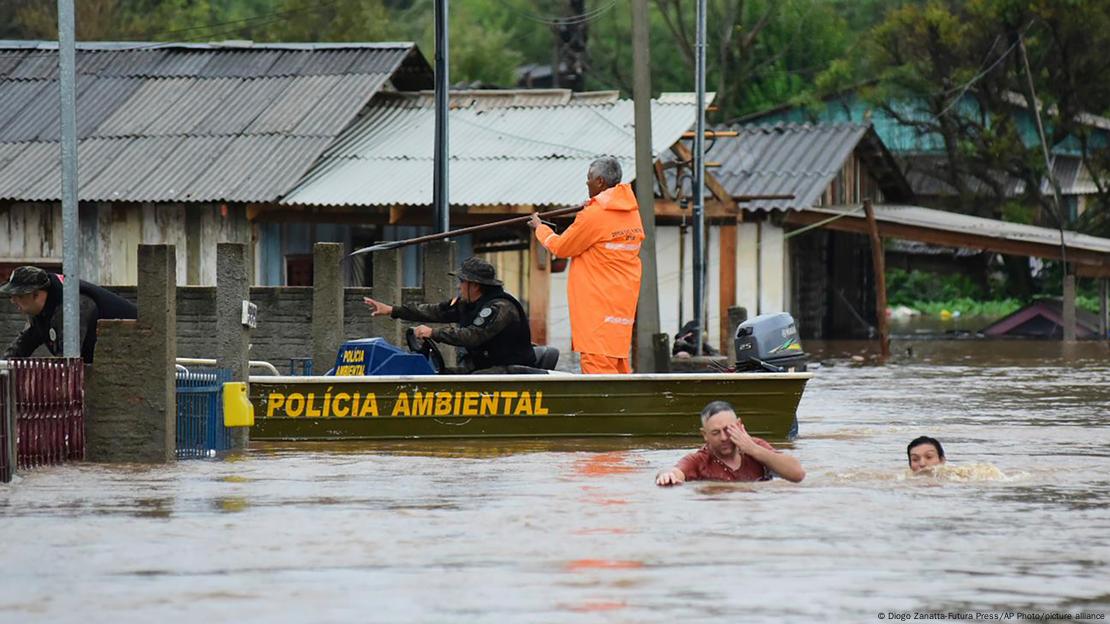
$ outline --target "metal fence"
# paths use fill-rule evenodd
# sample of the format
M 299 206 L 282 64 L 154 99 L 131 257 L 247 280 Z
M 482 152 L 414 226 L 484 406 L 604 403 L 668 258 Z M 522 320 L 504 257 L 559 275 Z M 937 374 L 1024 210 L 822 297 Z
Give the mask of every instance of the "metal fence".
M 16 459 L 16 427 L 14 406 L 12 400 L 12 379 L 11 372 L 5 368 L 0 368 L 0 482 L 7 483 L 11 481 L 14 475 Z
M 15 470 L 84 459 L 85 442 L 84 362 L 79 358 L 19 358 L 0 362 L 4 422 L 0 436 L 3 446 L 0 463 L 0 480 L 9 481 Z
M 208 457 L 231 448 L 231 430 L 224 426 L 222 403 L 222 384 L 231 380 L 230 370 L 222 369 L 189 370 L 179 367 L 176 378 L 177 413 L 176 424 L 176 456 L 180 459 Z

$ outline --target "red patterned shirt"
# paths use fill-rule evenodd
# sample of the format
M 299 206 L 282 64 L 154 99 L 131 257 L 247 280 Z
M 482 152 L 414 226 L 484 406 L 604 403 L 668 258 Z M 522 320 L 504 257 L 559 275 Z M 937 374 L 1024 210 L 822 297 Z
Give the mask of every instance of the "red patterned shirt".
M 687 481 L 703 480 L 720 481 L 732 481 L 745 482 L 771 480 L 772 472 L 763 464 L 750 456 L 741 454 L 742 462 L 736 470 L 729 468 L 726 464 L 711 453 L 706 445 L 682 458 L 675 466 L 682 471 Z M 754 441 L 759 445 L 774 452 L 778 452 L 769 443 L 762 439 L 753 437 Z

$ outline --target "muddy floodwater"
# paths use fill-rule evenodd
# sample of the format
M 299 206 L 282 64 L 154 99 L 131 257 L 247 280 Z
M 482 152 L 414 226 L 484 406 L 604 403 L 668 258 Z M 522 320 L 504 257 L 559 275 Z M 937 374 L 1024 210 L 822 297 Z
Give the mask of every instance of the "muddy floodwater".
M 667 489 L 654 487 L 653 474 L 696 446 L 696 440 L 568 440 L 528 442 L 257 445 L 242 456 L 157 467 L 76 465 L 28 472 L 0 491 L 0 621 L 5 622 L 733 622 L 906 621 L 918 614 L 951 619 L 1057 616 L 1105 622 L 1110 616 L 1110 350 L 1092 343 L 1070 349 L 1044 342 L 896 342 L 892 363 L 878 367 L 864 343 L 806 345 L 822 363 L 800 406 L 800 437 L 785 449 L 799 457 L 809 475 L 803 483 L 693 484 Z M 907 477 L 905 444 L 922 433 L 943 441 L 951 466 L 935 475 Z

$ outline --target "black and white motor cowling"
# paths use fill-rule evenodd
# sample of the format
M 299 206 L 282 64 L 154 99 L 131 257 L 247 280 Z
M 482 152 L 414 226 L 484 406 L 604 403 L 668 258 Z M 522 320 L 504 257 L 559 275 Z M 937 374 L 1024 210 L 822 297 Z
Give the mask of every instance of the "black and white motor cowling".
M 788 313 L 762 314 L 739 324 L 735 337 L 736 369 L 739 372 L 805 372 L 808 356 L 801 348 L 794 318 Z

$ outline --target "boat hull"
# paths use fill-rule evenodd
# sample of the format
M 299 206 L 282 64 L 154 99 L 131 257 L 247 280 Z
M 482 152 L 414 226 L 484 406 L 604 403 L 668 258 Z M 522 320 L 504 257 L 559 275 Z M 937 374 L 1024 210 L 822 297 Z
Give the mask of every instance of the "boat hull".
M 393 377 L 251 377 L 250 398 L 256 413 L 251 438 L 259 440 L 350 440 L 434 438 L 642 436 L 697 436 L 700 410 L 711 400 L 724 400 L 734 405 L 752 436 L 782 440 L 791 438 L 796 431 L 796 409 L 810 373 L 770 373 L 764 374 L 532 375 L 497 375 Z

